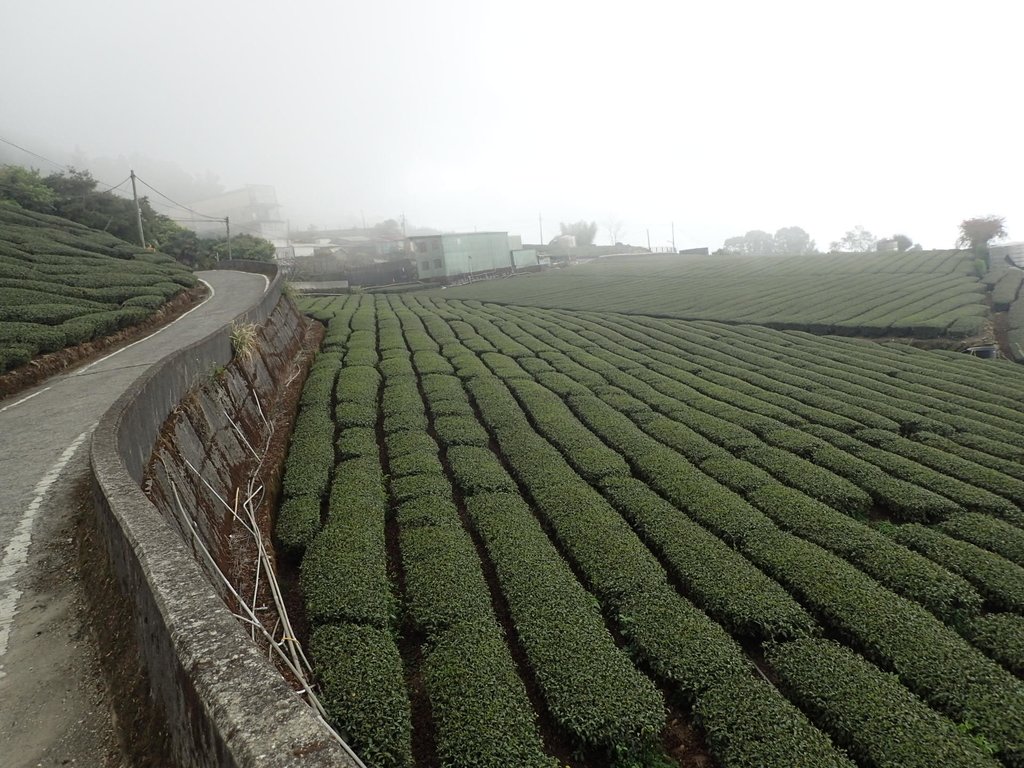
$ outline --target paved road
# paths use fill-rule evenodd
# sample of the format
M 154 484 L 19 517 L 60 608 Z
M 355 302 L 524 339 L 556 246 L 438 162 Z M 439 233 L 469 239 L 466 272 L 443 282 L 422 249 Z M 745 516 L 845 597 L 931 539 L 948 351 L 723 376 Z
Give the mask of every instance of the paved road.
M 132 381 L 168 353 L 200 339 L 238 316 L 267 289 L 266 277 L 238 272 L 212 271 L 198 274 L 214 291 L 206 302 L 156 334 L 0 403 L 0 683 L 0 768 L 64 765 L 106 765 L 117 759 L 109 713 L 102 688 L 96 681 L 97 648 L 92 647 L 83 622 L 81 585 L 77 583 L 74 532 L 75 497 L 88 473 L 88 440 L 98 420 Z

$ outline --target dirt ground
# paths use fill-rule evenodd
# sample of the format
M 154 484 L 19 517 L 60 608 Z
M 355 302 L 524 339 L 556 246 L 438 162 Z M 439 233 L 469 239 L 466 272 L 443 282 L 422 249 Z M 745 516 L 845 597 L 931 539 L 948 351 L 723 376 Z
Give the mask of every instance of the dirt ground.
M 61 519 L 45 524 L 52 529 L 39 539 L 47 543 L 32 555 L 37 564 L 30 572 L 39 574 L 31 585 L 33 594 L 46 596 L 24 606 L 19 632 L 33 636 L 29 644 L 14 644 L 4 666 L 27 666 L 30 675 L 10 675 L 0 683 L 4 699 L 20 703 L 14 714 L 0 722 L 0 764 L 6 768 L 65 766 L 71 765 L 119 768 L 134 765 L 125 755 L 119 740 L 112 695 L 103 672 L 98 641 L 85 618 L 95 610 L 94 599 L 103 597 L 83 576 L 79 558 L 86 513 L 91 515 L 89 489 L 85 481 L 87 462 L 84 451 L 68 470 L 77 480 L 68 478 L 53 490 L 67 505 Z M 37 696 L 39 689 L 51 692 L 45 696 Z

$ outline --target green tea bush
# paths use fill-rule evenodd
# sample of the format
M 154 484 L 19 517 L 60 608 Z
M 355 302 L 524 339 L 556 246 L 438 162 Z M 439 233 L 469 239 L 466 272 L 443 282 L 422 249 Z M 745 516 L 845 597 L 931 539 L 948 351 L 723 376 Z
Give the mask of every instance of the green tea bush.
M 405 684 L 401 657 L 390 633 L 370 626 L 341 625 L 320 627 L 313 632 L 310 644 L 312 660 L 321 689 L 320 696 L 331 722 L 365 762 L 381 768 L 411 768 L 413 764 L 411 740 L 411 709 Z
M 995 613 L 978 617 L 968 631 L 972 643 L 1019 677 L 1024 675 L 1024 617 L 1010 613 Z
M 685 593 L 699 606 L 735 635 L 763 640 L 775 637 L 791 637 L 816 630 L 814 621 L 778 584 L 767 577 L 736 551 L 692 521 L 637 479 L 616 477 L 607 479 L 601 487 L 605 495 L 667 565 L 668 571 L 680 582 Z
M 1000 764 L 952 722 L 935 712 L 904 687 L 896 676 L 881 671 L 858 655 L 829 640 L 803 639 L 769 645 L 765 656 L 781 681 L 783 690 L 856 759 L 864 765 L 930 768 L 936 765 L 985 766 L 995 768 Z
M 893 538 L 900 543 L 921 553 L 972 583 L 996 609 L 1024 613 L 1024 569 L 1008 560 L 965 541 L 955 539 L 939 531 L 917 524 L 907 524 L 893 529 Z

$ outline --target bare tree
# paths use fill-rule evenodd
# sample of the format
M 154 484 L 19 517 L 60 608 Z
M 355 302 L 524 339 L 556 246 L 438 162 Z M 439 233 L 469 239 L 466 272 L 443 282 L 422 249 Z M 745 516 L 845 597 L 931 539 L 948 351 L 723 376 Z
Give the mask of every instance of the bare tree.
M 610 218 L 606 220 L 604 225 L 608 232 L 611 246 L 617 244 L 621 239 L 621 235 L 624 228 L 624 222 L 615 218 Z

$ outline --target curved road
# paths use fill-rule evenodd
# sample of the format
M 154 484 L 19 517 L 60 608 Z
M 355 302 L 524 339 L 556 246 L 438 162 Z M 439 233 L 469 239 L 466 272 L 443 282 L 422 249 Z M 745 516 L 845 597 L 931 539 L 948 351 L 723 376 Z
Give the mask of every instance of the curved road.
M 97 650 L 91 643 L 82 612 L 82 597 L 78 581 L 74 522 L 78 491 L 88 475 L 88 440 L 98 420 L 133 380 L 168 353 L 191 344 L 233 320 L 255 302 L 268 287 L 264 276 L 237 272 L 213 271 L 197 273 L 214 291 L 204 303 L 156 333 L 75 370 L 51 378 L 38 387 L 0 402 L 0 745 L 0 763 L 3 767 L 118 764 L 110 714 L 97 673 Z

